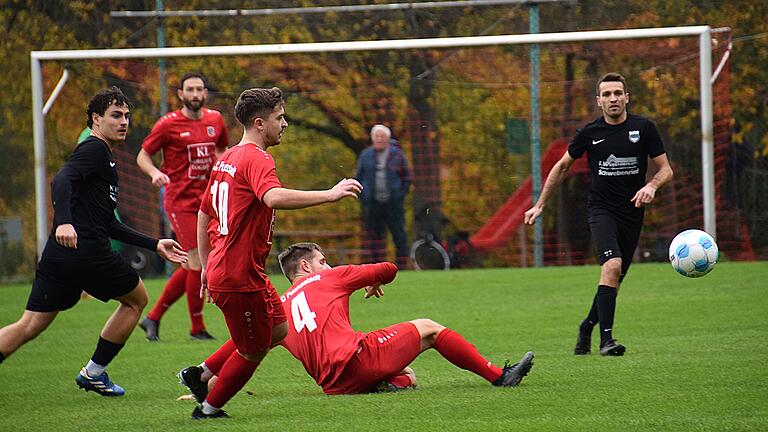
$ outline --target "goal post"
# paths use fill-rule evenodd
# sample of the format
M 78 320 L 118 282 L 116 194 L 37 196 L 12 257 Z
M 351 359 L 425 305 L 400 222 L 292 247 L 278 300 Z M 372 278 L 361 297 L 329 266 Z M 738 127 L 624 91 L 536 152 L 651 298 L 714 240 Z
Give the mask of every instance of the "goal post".
M 386 40 L 283 44 L 189 47 L 34 51 L 30 52 L 34 154 L 37 254 L 41 255 L 49 233 L 48 220 L 48 199 L 46 163 L 45 125 L 44 121 L 42 61 L 53 61 L 111 59 L 136 59 L 186 57 L 325 53 L 330 52 L 454 48 L 506 45 L 546 44 L 676 37 L 699 37 L 699 88 L 701 123 L 701 157 L 704 230 L 716 237 L 714 159 L 714 132 L 713 123 L 711 30 L 709 26 L 674 27 L 573 32 L 444 38 Z

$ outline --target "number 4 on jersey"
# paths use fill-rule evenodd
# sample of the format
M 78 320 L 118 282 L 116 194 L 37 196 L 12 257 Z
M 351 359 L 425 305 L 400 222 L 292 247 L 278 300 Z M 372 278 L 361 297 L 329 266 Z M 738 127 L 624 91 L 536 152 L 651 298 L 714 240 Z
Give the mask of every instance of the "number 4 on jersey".
M 315 320 L 316 314 L 311 311 L 304 292 L 302 292 L 293 298 L 291 305 L 291 313 L 293 318 L 293 322 L 296 332 L 299 333 L 305 328 L 310 332 L 314 331 L 318 327 Z

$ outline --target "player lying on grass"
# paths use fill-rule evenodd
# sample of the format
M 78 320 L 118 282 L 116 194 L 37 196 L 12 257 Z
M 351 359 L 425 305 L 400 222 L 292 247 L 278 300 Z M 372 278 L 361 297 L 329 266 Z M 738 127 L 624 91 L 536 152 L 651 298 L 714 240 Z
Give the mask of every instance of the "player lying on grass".
M 356 290 L 365 289 L 365 298 L 380 297 L 384 294 L 382 285 L 390 282 L 396 277 L 397 267 L 391 263 L 340 266 L 335 268 L 329 266 L 320 246 L 313 243 L 298 243 L 288 247 L 278 258 L 283 272 L 293 285 L 281 297 L 288 319 L 288 334 L 281 344 L 298 359 L 326 394 L 351 394 L 414 387 L 415 376 L 408 366 L 423 351 L 433 348 L 457 367 L 471 371 L 496 386 L 516 387 L 532 368 L 534 355 L 528 351 L 517 364 L 497 367 L 481 356 L 477 349 L 456 332 L 428 319 L 418 319 L 393 325 L 382 329 L 366 333 L 355 331 L 350 324 L 349 309 L 349 298 Z M 180 375 L 181 382 L 189 387 L 198 402 L 205 400 L 208 389 L 206 382 L 213 377 L 206 363 L 181 370 Z

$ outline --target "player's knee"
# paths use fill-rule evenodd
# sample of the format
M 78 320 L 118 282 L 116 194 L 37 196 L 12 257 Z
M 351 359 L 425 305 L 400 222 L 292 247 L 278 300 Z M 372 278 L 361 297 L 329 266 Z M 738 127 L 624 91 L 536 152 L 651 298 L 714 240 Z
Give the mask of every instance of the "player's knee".
M 37 323 L 31 322 L 24 323 L 20 322 L 17 327 L 20 331 L 21 334 L 24 341 L 29 341 L 35 338 L 44 331 L 47 326 L 41 325 Z
M 126 295 L 117 299 L 119 301 L 124 305 L 136 311 L 140 315 L 148 303 L 148 295 L 141 278 L 134 289 Z
M 135 303 L 133 307 L 139 311 L 140 312 L 142 312 L 147 305 L 148 303 L 148 295 L 146 291 L 147 290 L 141 290 L 141 291 L 137 297 Z
M 39 319 L 31 319 L 25 316 L 15 323 L 16 330 L 21 336 L 25 342 L 29 341 L 35 338 L 45 330 L 50 323 L 50 321 Z
M 606 274 L 616 278 L 617 279 L 621 276 L 622 262 L 622 258 L 613 258 L 606 261 L 603 265 L 603 270 Z
M 238 351 L 238 354 L 246 360 L 253 363 L 260 363 L 261 361 L 264 357 L 266 353 L 267 352 L 247 353 L 243 353 Z
M 410 321 L 416 326 L 416 328 L 422 340 L 430 346 L 432 346 L 436 340 L 437 336 L 445 327 L 438 323 L 430 319 L 418 319 Z

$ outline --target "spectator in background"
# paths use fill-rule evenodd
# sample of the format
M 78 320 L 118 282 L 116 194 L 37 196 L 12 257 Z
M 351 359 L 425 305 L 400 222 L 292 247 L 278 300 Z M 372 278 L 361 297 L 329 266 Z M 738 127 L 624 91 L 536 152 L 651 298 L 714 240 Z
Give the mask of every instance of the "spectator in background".
M 367 251 L 366 262 L 377 262 L 385 260 L 385 227 L 390 231 L 396 250 L 396 262 L 399 269 L 406 268 L 408 257 L 408 246 L 404 220 L 404 200 L 412 181 L 412 174 L 405 155 L 398 145 L 393 144 L 390 128 L 377 123 L 371 130 L 372 145 L 361 152 L 357 162 L 356 178 L 363 186 L 361 197 L 363 228 L 363 246 Z

